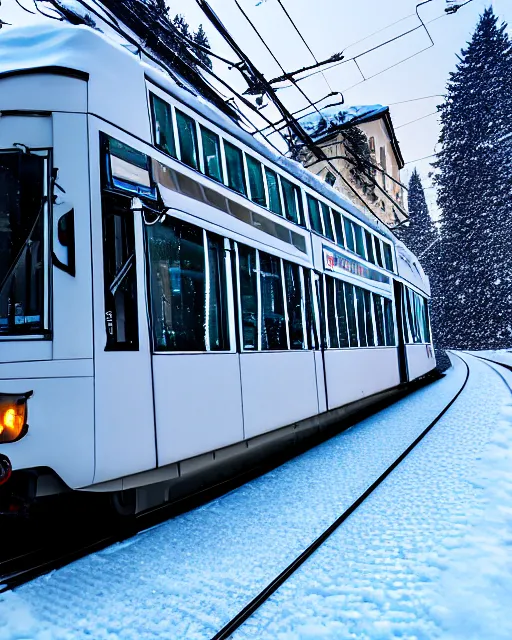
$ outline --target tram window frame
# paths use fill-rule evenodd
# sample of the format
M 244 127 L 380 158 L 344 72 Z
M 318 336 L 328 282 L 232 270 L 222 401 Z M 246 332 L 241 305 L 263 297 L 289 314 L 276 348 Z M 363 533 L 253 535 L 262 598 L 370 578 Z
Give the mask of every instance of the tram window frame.
M 349 348 L 350 346 L 347 311 L 346 309 L 345 290 L 346 283 L 341 280 L 337 279 L 335 280 L 336 286 L 336 305 L 338 322 L 339 348 Z
M 371 299 L 371 293 L 368 289 L 363 289 L 365 312 L 366 338 L 368 347 L 373 347 L 377 346 L 375 338 L 375 324 L 373 315 L 373 311 Z
M 155 353 L 186 353 L 231 352 L 228 306 L 228 281 L 224 238 L 201 227 L 167 215 L 161 224 L 145 226 L 150 294 L 150 301 L 153 349 Z
M 393 312 L 393 305 L 391 300 L 383 296 L 385 326 L 386 346 L 396 347 L 396 341 L 395 324 Z
M 354 224 L 350 219 L 345 216 L 343 216 L 344 229 L 345 233 L 346 248 L 350 251 L 356 253 L 355 233 L 353 228 Z
M 199 124 L 202 150 L 203 164 L 203 171 L 204 175 L 219 183 L 224 184 L 224 172 L 222 158 L 221 140 L 220 136 L 201 124 Z M 214 156 L 217 164 L 217 171 L 210 170 L 210 165 L 209 158 L 213 158 Z M 213 143 L 214 151 L 214 155 L 207 155 L 207 149 L 206 140 L 209 144 Z
M 364 298 L 364 291 L 360 286 L 355 286 L 356 310 L 356 314 L 359 338 L 359 347 L 368 347 L 366 332 L 366 318 Z
M 355 300 L 356 296 L 355 291 L 355 286 L 345 282 L 345 305 L 347 313 L 347 318 L 349 341 L 349 347 L 359 347 L 359 338 L 358 325 L 356 311 L 356 304 Z
M 377 236 L 373 236 L 374 240 L 375 253 L 376 261 L 377 266 L 384 268 L 384 263 L 381 245 L 382 245 L 382 241 Z
M 365 229 L 364 231 L 366 248 L 367 259 L 370 263 L 375 264 L 375 256 L 372 235 L 369 231 Z
M 258 251 L 260 291 L 260 323 L 261 351 L 281 351 L 288 350 L 289 346 L 285 302 L 285 296 L 281 258 L 262 251 Z
M 178 137 L 179 160 L 184 164 L 200 172 L 200 162 L 199 145 L 196 120 L 176 107 L 175 111 Z
M 339 334 L 336 304 L 336 294 L 335 279 L 326 275 L 324 279 L 325 312 L 326 316 L 327 344 L 328 348 L 333 349 L 339 349 Z
M 317 315 L 315 311 L 315 303 L 314 298 L 317 294 L 316 288 L 313 285 L 313 275 L 310 269 L 303 268 L 304 280 L 304 296 L 305 312 L 306 332 L 308 343 L 308 348 L 311 350 L 320 350 L 320 337 L 318 332 L 317 319 Z
M 224 152 L 226 161 L 226 174 L 227 185 L 229 188 L 245 197 L 248 197 L 247 178 L 245 170 L 244 155 L 242 150 L 227 140 L 223 139 Z
M 295 263 L 283 260 L 285 291 L 285 300 L 287 312 L 289 343 L 290 350 L 303 350 L 307 349 L 305 321 L 305 308 L 304 301 L 302 267 Z
M 301 190 L 297 185 L 286 178 L 280 175 L 281 188 L 282 190 L 285 218 L 303 227 L 305 226 Z
M 173 106 L 152 92 L 149 92 L 150 98 L 151 115 L 153 130 L 153 138 L 155 146 L 161 151 L 174 158 L 177 158 L 177 148 L 175 136 Z M 171 146 L 166 142 L 162 143 L 158 138 L 162 133 L 162 128 L 159 122 L 157 114 L 157 103 L 165 112 L 165 120 L 164 135 L 170 138 Z
M 364 239 L 363 228 L 357 223 L 353 222 L 354 235 L 355 241 L 355 253 L 364 259 L 366 259 L 366 255 Z
M 284 217 L 283 208 L 280 191 L 279 180 L 278 173 L 264 164 L 264 171 L 267 188 L 268 198 L 268 210 L 280 216 Z
M 245 154 L 245 158 L 247 166 L 248 182 L 249 186 L 250 200 L 255 203 L 263 207 L 268 208 L 266 187 L 265 182 L 265 178 L 263 170 L 263 166 L 261 162 L 249 154 Z M 258 190 L 260 190 L 260 195 L 256 195 Z M 257 179 L 258 176 L 260 180 Z
M 386 336 L 385 331 L 384 316 L 383 301 L 382 296 L 372 292 L 372 297 L 374 313 L 375 322 L 376 338 L 376 346 L 386 346 Z
M 320 207 L 322 218 L 324 230 L 324 236 L 333 242 L 334 242 L 334 234 L 332 222 L 330 214 L 330 207 L 324 203 L 325 202 L 320 201 Z
M 323 223 L 320 210 L 320 204 L 318 200 L 314 197 L 309 194 L 306 194 L 307 205 L 309 218 L 310 228 L 317 233 L 324 235 Z
M 394 272 L 394 266 L 393 262 L 392 249 L 390 244 L 386 242 L 382 241 L 382 247 L 384 256 L 384 260 L 385 268 L 390 271 Z
M 244 244 L 236 243 L 238 298 L 237 304 L 240 329 L 240 346 L 242 352 L 254 352 L 260 350 L 261 337 L 260 324 L 259 279 L 259 268 L 257 254 L 257 250 Z M 254 339 L 245 339 L 252 334 Z
M 105 351 L 139 351 L 138 295 L 135 236 L 135 223 L 129 207 L 129 199 L 125 196 L 118 196 L 103 191 L 102 198 L 103 271 L 104 286 L 105 324 L 106 336 Z
M 336 237 L 336 244 L 341 247 L 345 249 L 345 235 L 343 227 L 343 217 L 341 213 L 335 209 L 331 209 L 332 213 L 332 216 L 334 224 L 334 228 Z

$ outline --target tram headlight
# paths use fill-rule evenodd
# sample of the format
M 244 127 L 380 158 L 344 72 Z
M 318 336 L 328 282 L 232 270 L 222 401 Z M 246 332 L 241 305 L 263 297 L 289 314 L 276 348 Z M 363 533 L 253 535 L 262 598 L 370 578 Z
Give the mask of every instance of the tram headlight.
M 27 421 L 27 399 L 29 394 L 18 395 L 12 394 L 4 394 L 0 393 L 0 444 L 11 442 L 21 439 L 26 433 L 28 428 Z

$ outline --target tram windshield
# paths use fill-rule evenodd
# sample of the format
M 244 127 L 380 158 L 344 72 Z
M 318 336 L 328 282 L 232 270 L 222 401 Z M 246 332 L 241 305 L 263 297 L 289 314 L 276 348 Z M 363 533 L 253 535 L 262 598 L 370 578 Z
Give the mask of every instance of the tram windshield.
M 18 152 L 0 152 L 0 335 L 40 333 L 44 327 L 44 206 L 45 159 L 40 156 Z

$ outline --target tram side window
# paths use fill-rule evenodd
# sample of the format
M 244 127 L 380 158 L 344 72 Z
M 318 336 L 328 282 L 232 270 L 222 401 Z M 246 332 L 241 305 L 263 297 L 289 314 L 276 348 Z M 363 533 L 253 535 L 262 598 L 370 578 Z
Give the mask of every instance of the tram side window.
M 318 233 L 323 235 L 323 231 L 321 219 L 320 214 L 320 208 L 318 200 L 307 194 L 307 199 L 310 222 L 311 228 Z
M 252 201 L 264 207 L 268 206 L 265 192 L 263 174 L 263 168 L 261 163 L 249 155 L 246 155 L 246 159 L 248 172 L 250 191 Z
M 353 222 L 353 226 L 355 238 L 355 250 L 357 254 L 361 257 L 365 258 L 365 252 L 363 234 L 363 229 L 357 224 Z
M 154 94 L 150 94 L 150 98 L 152 110 L 153 127 L 155 143 L 156 147 L 171 156 L 176 157 L 176 149 L 172 117 L 172 107 Z
M 267 184 L 267 188 L 269 196 L 269 207 L 270 211 L 282 216 L 283 214 L 280 196 L 279 191 L 278 178 L 276 172 L 266 167 L 265 168 L 265 173 Z
M 384 325 L 384 321 L 383 304 L 382 297 L 377 294 L 372 293 L 373 306 L 376 326 L 377 344 L 379 346 L 385 346 L 386 344 L 385 330 Z
M 301 267 L 288 261 L 284 261 L 285 284 L 290 344 L 290 349 L 305 349 L 305 344 L 304 327 L 303 316 L 304 308 L 302 296 L 302 290 L 300 274 Z
M 334 236 L 332 224 L 330 214 L 329 207 L 322 202 L 321 205 L 322 218 L 324 224 L 325 236 L 334 242 Z
M 223 173 L 221 157 L 220 140 L 219 136 L 213 132 L 201 126 L 201 137 L 203 152 L 204 171 L 207 176 L 219 182 L 223 183 Z
M 376 264 L 381 267 L 383 268 L 384 266 L 381 249 L 381 240 L 375 236 L 374 235 L 375 254 L 376 260 Z
M 260 263 L 261 315 L 261 350 L 284 350 L 288 349 L 286 330 L 284 307 L 283 285 L 280 258 L 259 251 Z
M 195 169 L 199 169 L 199 161 L 198 146 L 196 124 L 192 118 L 186 114 L 176 109 L 176 116 L 178 131 L 178 136 L 180 151 L 180 160 L 185 164 Z
M 365 309 L 364 300 L 364 292 L 362 288 L 355 286 L 356 299 L 357 321 L 359 333 L 359 346 L 364 347 L 368 346 L 366 331 Z
M 388 243 L 384 242 L 383 241 L 384 257 L 386 269 L 390 270 L 388 271 L 393 271 L 393 266 L 392 251 L 391 247 Z
M 163 223 L 146 227 L 148 238 L 154 343 L 156 351 L 219 351 L 229 349 L 227 325 L 223 239 L 200 228 L 177 219 L 167 218 Z
M 341 214 L 337 211 L 333 209 L 332 212 L 334 222 L 334 226 L 336 234 L 336 240 L 337 244 L 341 247 L 345 246 L 342 218 Z
M 347 283 L 345 283 L 345 296 L 347 315 L 349 334 L 349 341 L 350 347 L 358 347 L 358 335 L 355 305 L 355 301 L 354 286 Z
M 365 313 L 366 329 L 366 334 L 368 346 L 375 346 L 374 326 L 373 319 L 371 299 L 371 292 L 364 290 Z
M 315 317 L 313 297 L 317 293 L 313 291 L 313 287 L 311 279 L 311 272 L 305 269 L 304 274 L 305 304 L 306 318 L 306 330 L 310 349 L 319 349 L 319 340 L 316 322 L 315 321 Z
M 394 320 L 393 316 L 392 301 L 386 298 L 383 298 L 384 304 L 385 331 L 386 335 L 386 346 L 396 346 L 395 337 Z
M 365 238 L 367 257 L 368 261 L 372 263 L 373 264 L 375 264 L 375 257 L 373 243 L 372 235 L 369 231 L 365 230 L 364 232 L 365 236 Z
M 348 219 L 344 216 L 344 225 L 346 245 L 347 249 L 353 252 L 356 250 L 354 234 L 353 227 L 353 223 Z
M 301 190 L 294 184 L 284 178 L 281 178 L 281 182 L 284 200 L 284 205 L 286 218 L 304 227 L 304 219 L 302 203 L 302 197 Z
M 345 286 L 349 286 L 340 280 L 336 280 L 336 302 L 338 322 L 339 340 L 339 347 L 344 348 L 349 347 L 349 341 L 347 317 L 345 305 Z
M 137 289 L 136 276 L 134 227 L 133 216 L 127 206 L 123 206 L 125 199 L 104 194 L 102 200 L 103 222 L 103 245 L 104 267 L 106 342 L 106 350 L 139 350 L 138 329 Z
M 330 348 L 339 348 L 339 336 L 336 313 L 335 290 L 335 282 L 334 278 L 326 277 L 326 312 L 328 335 L 329 340 L 328 344 Z
M 244 350 L 258 350 L 258 299 L 257 286 L 258 272 L 256 258 L 256 250 L 250 248 L 243 245 L 238 245 L 238 251 L 240 287 L 241 312 L 242 326 L 242 346 Z
M 243 156 L 242 151 L 227 141 L 224 141 L 224 146 L 226 159 L 227 171 L 228 186 L 235 191 L 247 197 L 247 189 L 243 161 Z

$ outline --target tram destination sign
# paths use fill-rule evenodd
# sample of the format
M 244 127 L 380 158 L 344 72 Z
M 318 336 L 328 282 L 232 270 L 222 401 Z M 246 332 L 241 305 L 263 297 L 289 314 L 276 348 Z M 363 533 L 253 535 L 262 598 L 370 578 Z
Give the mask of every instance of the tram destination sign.
M 348 273 L 371 280 L 387 284 L 390 284 L 390 278 L 376 270 L 366 266 L 355 260 L 336 252 L 329 248 L 323 246 L 324 269 L 337 273 L 344 274 Z

